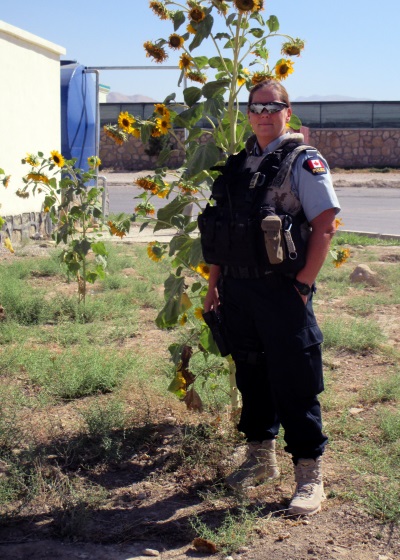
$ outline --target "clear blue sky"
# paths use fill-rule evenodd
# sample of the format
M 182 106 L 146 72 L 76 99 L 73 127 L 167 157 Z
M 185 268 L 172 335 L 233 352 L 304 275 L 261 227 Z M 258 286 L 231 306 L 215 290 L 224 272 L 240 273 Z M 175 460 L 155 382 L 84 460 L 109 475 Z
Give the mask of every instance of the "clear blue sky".
M 362 0 L 343 0 L 312 2 L 297 0 L 266 0 L 262 16 L 276 15 L 280 22 L 282 32 L 306 40 L 306 47 L 301 57 L 295 59 L 295 71 L 284 83 L 293 99 L 315 95 L 339 95 L 360 99 L 383 100 L 400 100 L 400 66 L 397 55 L 398 29 L 400 17 L 400 0 L 381 0 L 377 2 Z M 113 2 L 101 0 L 71 0 L 53 3 L 49 0 L 9 0 L 2 3 L 0 19 L 64 47 L 68 53 L 63 58 L 76 60 L 86 66 L 123 66 L 154 65 L 150 58 L 146 58 L 142 44 L 147 40 L 155 40 L 161 37 L 167 38 L 173 30 L 170 22 L 160 20 L 149 8 L 149 0 L 117 0 Z M 129 95 L 142 94 L 160 101 L 172 92 L 176 92 L 178 101 L 182 99 L 177 84 L 179 70 L 140 71 L 101 72 L 100 81 L 115 91 Z M 271 61 L 275 62 L 279 56 L 280 42 L 274 38 L 269 44 L 271 51 Z M 165 64 L 177 65 L 178 55 L 172 54 Z M 216 54 L 212 50 L 205 52 L 202 46 L 193 54 Z

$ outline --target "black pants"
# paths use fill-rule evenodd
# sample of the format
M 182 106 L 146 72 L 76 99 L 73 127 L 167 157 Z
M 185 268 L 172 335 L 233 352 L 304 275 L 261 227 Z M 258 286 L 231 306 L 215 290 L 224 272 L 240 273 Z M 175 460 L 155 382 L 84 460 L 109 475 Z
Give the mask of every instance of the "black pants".
M 261 441 L 274 438 L 278 433 L 280 424 L 284 427 L 285 450 L 291 454 L 295 462 L 300 458 L 316 458 L 323 453 L 328 438 L 322 433 L 322 426 L 320 406 L 317 396 L 323 389 L 323 382 L 321 348 L 322 336 L 312 308 L 312 296 L 306 306 L 289 278 L 280 275 L 270 274 L 262 278 L 250 279 L 223 278 L 222 295 L 222 309 L 232 347 L 232 356 L 236 365 L 236 382 L 242 396 L 243 406 L 238 429 L 244 433 L 248 441 Z

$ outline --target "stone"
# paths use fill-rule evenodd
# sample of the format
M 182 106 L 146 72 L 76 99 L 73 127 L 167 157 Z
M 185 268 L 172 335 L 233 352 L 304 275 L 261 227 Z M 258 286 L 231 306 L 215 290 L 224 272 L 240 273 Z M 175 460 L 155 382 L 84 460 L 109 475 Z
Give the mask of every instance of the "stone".
M 379 284 L 378 277 L 377 273 L 371 270 L 368 265 L 361 264 L 356 267 L 350 276 L 350 281 L 353 283 L 362 283 L 366 284 L 370 286 L 376 286 Z

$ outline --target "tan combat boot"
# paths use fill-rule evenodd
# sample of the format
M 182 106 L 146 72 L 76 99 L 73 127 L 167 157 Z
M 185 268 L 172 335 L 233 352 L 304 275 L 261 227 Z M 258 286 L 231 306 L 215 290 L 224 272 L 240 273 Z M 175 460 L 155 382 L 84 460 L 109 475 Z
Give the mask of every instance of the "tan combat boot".
M 232 488 L 237 489 L 253 486 L 268 479 L 276 479 L 280 474 L 277 463 L 275 448 L 275 439 L 271 440 L 266 440 L 262 442 L 248 442 L 246 453 L 246 458 L 242 464 L 230 475 L 226 479 L 226 484 Z
M 289 514 L 294 515 L 312 515 L 320 511 L 321 507 L 321 502 L 326 499 L 324 491 L 322 476 L 322 456 L 315 459 L 299 459 L 297 465 L 295 465 L 295 480 L 297 484 L 295 493 L 289 505 Z

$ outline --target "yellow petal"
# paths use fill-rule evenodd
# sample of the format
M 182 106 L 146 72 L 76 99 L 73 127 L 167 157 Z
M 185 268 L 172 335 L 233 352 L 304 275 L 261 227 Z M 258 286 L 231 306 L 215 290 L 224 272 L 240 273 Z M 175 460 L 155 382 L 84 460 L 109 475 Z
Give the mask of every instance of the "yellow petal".
M 4 242 L 4 246 L 12 253 L 16 253 L 15 252 L 12 245 L 11 240 L 9 238 L 5 238 Z

